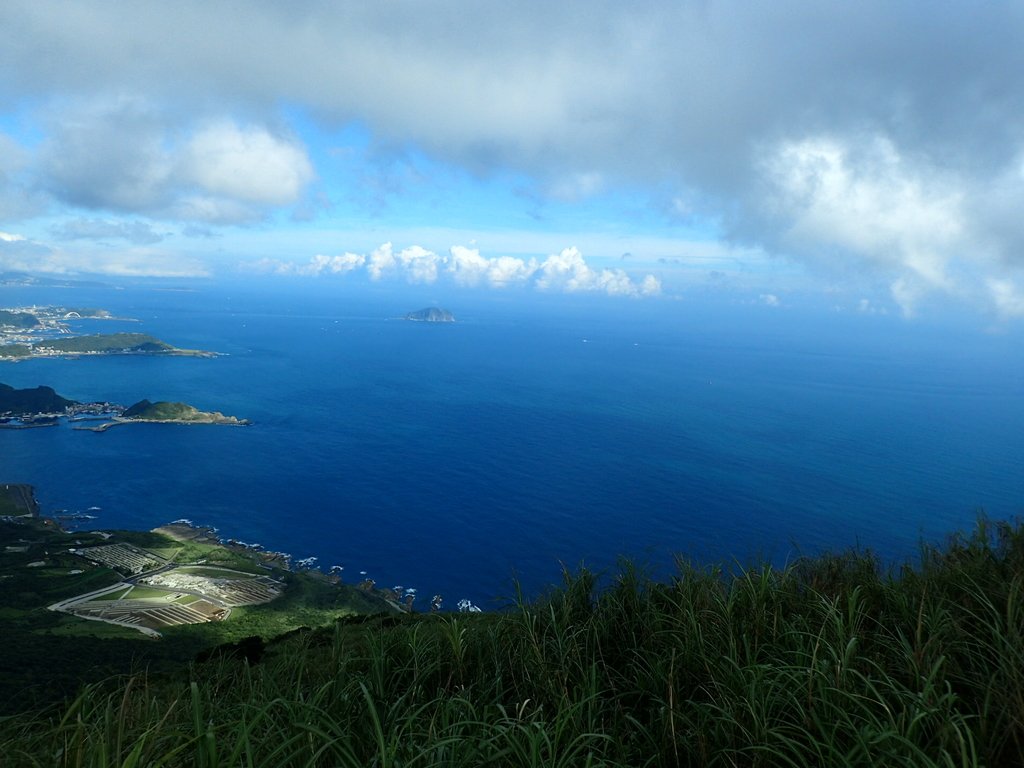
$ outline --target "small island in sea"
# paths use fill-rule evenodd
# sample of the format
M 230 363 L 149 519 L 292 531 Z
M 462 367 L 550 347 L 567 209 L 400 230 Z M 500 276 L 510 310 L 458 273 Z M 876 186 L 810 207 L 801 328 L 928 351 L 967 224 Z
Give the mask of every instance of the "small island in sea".
M 47 386 L 19 389 L 0 383 L 0 428 L 19 429 L 59 425 L 61 418 L 71 422 L 94 421 L 103 422 L 93 426 L 74 426 L 73 429 L 100 432 L 120 424 L 137 423 L 209 424 L 232 426 L 246 426 L 250 421 L 216 411 L 201 411 L 186 403 L 162 401 L 154 402 L 144 399 L 126 408 L 110 402 L 93 402 L 83 403 L 63 397 Z
M 93 431 L 104 431 L 113 426 L 126 423 L 140 423 L 210 424 L 232 426 L 244 426 L 250 423 L 247 419 L 240 419 L 234 416 L 226 416 L 219 411 L 204 412 L 186 403 L 162 401 L 154 402 L 144 399 L 121 411 L 120 415 L 114 416 L 109 421 L 94 427 L 79 427 Z
M 455 322 L 455 317 L 451 312 L 445 309 L 437 307 L 429 307 L 407 313 L 404 319 L 416 322 L 443 323 L 450 323 Z

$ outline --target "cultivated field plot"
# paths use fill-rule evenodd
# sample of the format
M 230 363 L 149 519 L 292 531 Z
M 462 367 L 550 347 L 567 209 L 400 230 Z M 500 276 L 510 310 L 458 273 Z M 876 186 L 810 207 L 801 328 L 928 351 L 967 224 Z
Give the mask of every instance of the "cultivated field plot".
M 182 592 L 154 589 L 150 587 L 130 587 L 95 597 L 88 600 L 67 605 L 64 610 L 75 615 L 138 628 L 159 629 L 163 627 L 223 620 L 228 615 L 229 609 L 200 597 Z
M 259 576 L 229 569 L 209 567 L 194 567 L 184 566 L 148 577 L 142 580 L 147 585 L 207 596 L 227 606 L 253 605 L 269 602 L 281 594 L 283 587 L 282 583 L 265 576 Z
M 118 543 L 72 550 L 74 553 L 91 560 L 127 573 L 136 574 L 164 565 L 166 561 L 151 553 L 128 544 Z

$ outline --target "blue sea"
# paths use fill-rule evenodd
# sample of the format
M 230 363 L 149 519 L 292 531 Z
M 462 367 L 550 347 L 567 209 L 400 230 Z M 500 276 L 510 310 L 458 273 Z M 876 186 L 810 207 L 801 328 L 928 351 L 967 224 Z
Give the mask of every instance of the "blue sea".
M 698 562 L 747 563 L 764 556 L 780 563 L 805 554 L 860 545 L 891 559 L 913 558 L 919 543 L 971 526 L 980 508 L 1000 519 L 1024 512 L 1024 358 L 1017 337 L 959 324 L 745 306 L 722 300 L 642 301 L 425 289 L 346 288 L 340 283 L 295 280 L 217 285 L 209 283 L 56 289 L 0 288 L 0 305 L 50 304 L 103 307 L 139 322 L 80 322 L 81 332 L 143 331 L 179 346 L 226 353 L 215 359 L 163 357 L 102 357 L 0 364 L 0 381 L 19 387 L 48 384 L 67 397 L 82 400 L 178 400 L 254 421 L 248 428 L 135 425 L 97 434 L 62 427 L 0 432 L 0 475 L 4 481 L 33 483 L 44 512 L 100 507 L 93 527 L 149 528 L 182 517 L 220 528 L 221 534 L 343 567 L 346 580 L 357 581 L 363 570 L 381 586 L 415 587 L 423 604 L 440 592 L 447 608 L 466 597 L 487 610 L 514 594 L 514 578 L 529 596 L 560 580 L 561 566 L 609 569 L 624 555 L 664 576 L 677 555 Z M 453 325 L 410 323 L 396 317 L 438 303 L 458 316 Z

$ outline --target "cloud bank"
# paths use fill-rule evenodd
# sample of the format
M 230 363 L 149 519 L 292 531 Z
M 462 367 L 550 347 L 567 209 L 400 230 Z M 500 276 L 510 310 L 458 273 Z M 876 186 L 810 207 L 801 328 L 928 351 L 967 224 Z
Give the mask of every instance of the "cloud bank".
M 7 271 L 57 275 L 92 274 L 125 277 L 204 277 L 211 274 L 202 263 L 169 250 L 143 246 L 129 245 L 103 249 L 87 248 L 70 250 L 51 246 L 16 234 L 0 232 L 0 270 Z
M 45 193 L 56 203 L 88 211 L 211 224 L 238 224 L 260 220 L 276 209 L 299 203 L 316 175 L 303 143 L 286 131 L 276 132 L 265 125 L 242 123 L 230 118 L 182 115 L 141 98 L 93 98 L 69 102 L 58 100 L 45 110 L 46 137 L 35 149 L 20 151 L 19 166 L 24 181 L 10 180 L 7 185 L 8 196 L 28 196 L 29 188 Z M 0 174 L 3 168 L 3 147 L 0 143 Z
M 302 201 L 321 174 L 310 150 L 288 125 L 295 113 L 328 132 L 358 123 L 370 132 L 374 152 L 409 147 L 484 179 L 511 172 L 536 195 L 573 205 L 612 190 L 640 190 L 671 219 L 713 222 L 721 239 L 797 261 L 829 281 L 866 277 L 883 282 L 908 314 L 930 295 L 975 303 L 1003 314 L 1020 314 L 1024 283 L 1024 94 L 1012 74 L 1024 71 L 1024 5 L 1014 2 L 922 5 L 914 0 L 874 0 L 845 4 L 787 0 L 761 4 L 722 0 L 630 4 L 593 0 L 582 14 L 578 6 L 529 0 L 511 5 L 460 2 L 310 3 L 297 8 L 268 0 L 122 4 L 18 0 L 0 6 L 0 103 L 15 105 L 44 126 L 42 139 L 0 135 L 0 222 L 14 221 L 54 201 L 85 210 L 218 225 L 260 221 Z M 494 283 L 526 280 L 573 283 L 576 267 L 551 264 L 547 274 L 511 262 L 480 264 L 466 256 L 461 277 Z M 431 260 L 402 251 L 365 266 L 366 270 L 423 269 L 416 279 L 431 279 Z
M 662 288 L 661 281 L 650 273 L 637 282 L 621 269 L 597 269 L 589 265 L 576 247 L 569 247 L 542 260 L 534 258 L 527 260 L 511 256 L 485 257 L 478 250 L 458 245 L 451 247 L 447 255 L 441 255 L 416 245 L 395 252 L 392 243 L 386 242 L 368 254 L 346 253 L 334 256 L 318 255 L 303 263 L 266 259 L 241 264 L 240 269 L 267 274 L 311 276 L 348 274 L 362 269 L 371 280 L 402 279 L 410 283 L 431 284 L 446 278 L 463 287 L 507 288 L 511 286 L 531 287 L 541 291 L 569 293 L 602 293 L 610 296 L 645 297 L 660 295 Z

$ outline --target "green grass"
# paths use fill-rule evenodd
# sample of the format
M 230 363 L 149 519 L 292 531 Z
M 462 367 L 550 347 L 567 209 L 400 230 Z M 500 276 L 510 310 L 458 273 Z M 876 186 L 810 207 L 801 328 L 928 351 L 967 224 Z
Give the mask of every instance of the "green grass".
M 0 721 L 0 750 L 6 765 L 352 766 L 995 766 L 1024 764 L 1024 530 L 1019 524 L 982 523 L 971 536 L 955 537 L 943 548 L 924 547 L 917 566 L 883 570 L 869 552 L 853 552 L 803 560 L 781 570 L 765 566 L 730 573 L 680 562 L 674 579 L 657 583 L 627 564 L 603 582 L 587 571 L 566 574 L 563 587 L 535 603 L 518 603 L 502 614 L 395 616 L 343 621 L 329 629 L 295 633 L 269 646 L 257 664 L 240 659 L 238 648 L 178 676 L 130 676 L 87 688 L 69 705 Z
M 63 616 L 59 623 L 47 630 L 48 635 L 68 638 L 69 645 L 74 642 L 71 638 L 81 638 L 85 637 L 105 639 L 116 638 L 133 641 L 138 637 L 139 633 L 135 630 L 130 628 L 99 621 L 86 621 L 68 616 Z
M 225 579 L 243 579 L 252 578 L 253 574 L 249 572 L 239 572 L 233 569 L 215 568 L 199 566 L 185 566 L 175 570 L 185 573 L 208 578 Z
M 91 602 L 114 601 L 125 598 L 131 587 L 111 592 L 92 598 Z
M 145 599 L 166 598 L 177 591 L 166 589 L 135 585 L 127 595 L 127 599 Z
M 11 515 L 18 516 L 32 512 L 30 505 L 32 497 L 31 489 L 27 486 L 6 484 L 0 484 L 0 515 L 5 516 Z
M 149 546 L 143 548 L 147 551 L 165 560 L 173 560 L 180 550 L 180 546 L 175 546 L 157 547 Z

